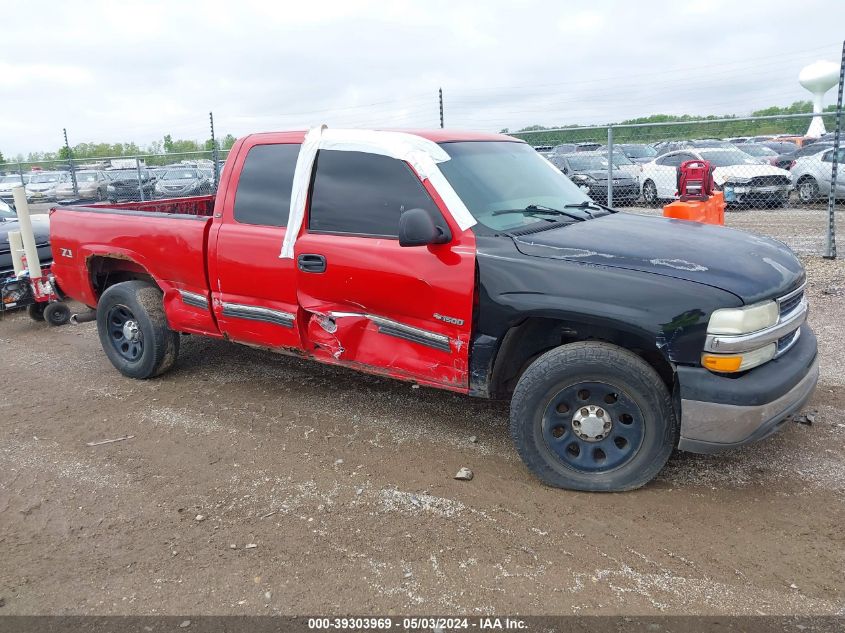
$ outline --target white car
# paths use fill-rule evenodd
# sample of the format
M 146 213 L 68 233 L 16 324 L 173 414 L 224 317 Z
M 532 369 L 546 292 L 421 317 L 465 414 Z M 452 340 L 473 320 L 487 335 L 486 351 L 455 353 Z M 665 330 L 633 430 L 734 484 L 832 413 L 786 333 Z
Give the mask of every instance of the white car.
M 765 164 L 738 149 L 713 147 L 715 148 L 692 148 L 666 153 L 643 165 L 639 180 L 644 201 L 648 204 L 657 204 L 662 200 L 671 200 L 677 198 L 677 182 L 679 165 L 689 160 L 707 160 L 713 168 L 713 180 L 717 188 L 723 190 L 727 204 L 757 203 L 769 207 L 782 206 L 787 203 L 792 184 L 789 171 Z
M 54 201 L 56 198 L 56 190 L 57 186 L 69 178 L 69 173 L 65 172 L 49 172 L 43 171 L 35 173 L 31 176 L 30 182 L 25 186 L 26 197 L 29 202 L 35 202 Z
M 831 186 L 833 155 L 833 149 L 828 147 L 815 154 L 799 158 L 794 163 L 791 169 L 792 182 L 796 189 L 801 203 L 811 203 L 821 196 L 829 196 Z M 836 198 L 845 198 L 845 156 L 845 148 L 839 148 L 838 167 L 839 172 L 836 185 Z

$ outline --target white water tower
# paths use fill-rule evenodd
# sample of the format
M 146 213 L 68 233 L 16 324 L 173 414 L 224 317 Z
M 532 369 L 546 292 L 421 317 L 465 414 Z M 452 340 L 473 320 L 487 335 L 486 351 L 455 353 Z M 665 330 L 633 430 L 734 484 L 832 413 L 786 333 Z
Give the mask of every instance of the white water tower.
M 823 110 L 823 97 L 826 92 L 838 84 L 840 69 L 838 64 L 832 62 L 820 60 L 803 68 L 799 74 L 798 80 L 803 87 L 813 94 L 813 113 L 820 114 Z M 814 116 L 807 131 L 806 136 L 813 138 L 818 138 L 826 132 L 822 116 Z

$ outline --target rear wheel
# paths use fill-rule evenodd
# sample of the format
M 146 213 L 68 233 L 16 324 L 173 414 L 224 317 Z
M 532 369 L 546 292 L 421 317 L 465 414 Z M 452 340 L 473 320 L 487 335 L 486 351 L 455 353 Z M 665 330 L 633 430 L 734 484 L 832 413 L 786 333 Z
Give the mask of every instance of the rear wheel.
M 33 303 L 28 306 L 27 309 L 28 316 L 35 321 L 45 321 L 44 312 L 46 307 L 46 303 Z
M 817 182 L 812 176 L 806 176 L 799 181 L 798 186 L 798 196 L 801 202 L 807 204 L 814 202 L 819 195 L 819 187 Z
M 178 355 L 179 345 L 179 334 L 169 329 L 162 304 L 162 293 L 158 288 L 142 281 L 128 281 L 111 286 L 103 294 L 97 306 L 97 323 L 100 340 L 105 353 L 114 366 L 126 376 L 138 379 L 145 379 L 160 375 L 172 367 Z
M 644 201 L 647 206 L 656 206 L 659 202 L 657 189 L 655 183 L 651 180 L 646 180 L 643 184 L 642 192 Z
M 61 326 L 67 324 L 70 320 L 71 315 L 69 307 L 65 304 L 60 302 L 54 302 L 47 304 L 43 311 L 43 316 L 47 323 L 52 326 Z
M 548 352 L 532 363 L 519 380 L 511 404 L 510 432 L 518 452 L 529 469 L 550 486 L 588 491 L 622 491 L 640 487 L 652 479 L 666 463 L 677 441 L 677 425 L 668 390 L 655 370 L 633 353 L 613 345 L 600 342 L 585 342 L 565 345 Z

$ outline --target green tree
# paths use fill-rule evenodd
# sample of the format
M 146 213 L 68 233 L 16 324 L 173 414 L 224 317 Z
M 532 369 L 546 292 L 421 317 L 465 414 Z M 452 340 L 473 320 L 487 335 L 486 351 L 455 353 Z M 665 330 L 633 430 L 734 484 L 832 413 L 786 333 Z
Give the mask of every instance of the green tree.
M 163 138 L 163 145 L 165 153 L 169 153 L 173 151 L 173 143 L 172 138 L 170 134 L 166 134 Z
M 1 150 L 0 153 L 0 163 L 5 163 L 6 161 L 5 157 L 3 155 Z

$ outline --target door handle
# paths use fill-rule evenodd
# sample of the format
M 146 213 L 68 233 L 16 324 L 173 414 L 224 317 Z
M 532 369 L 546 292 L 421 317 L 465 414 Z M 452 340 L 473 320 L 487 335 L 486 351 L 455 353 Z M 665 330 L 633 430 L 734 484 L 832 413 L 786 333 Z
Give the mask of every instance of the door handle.
M 326 271 L 327 265 L 326 259 L 324 256 L 317 254 L 300 254 L 297 258 L 297 264 L 300 271 L 311 273 L 322 273 Z

